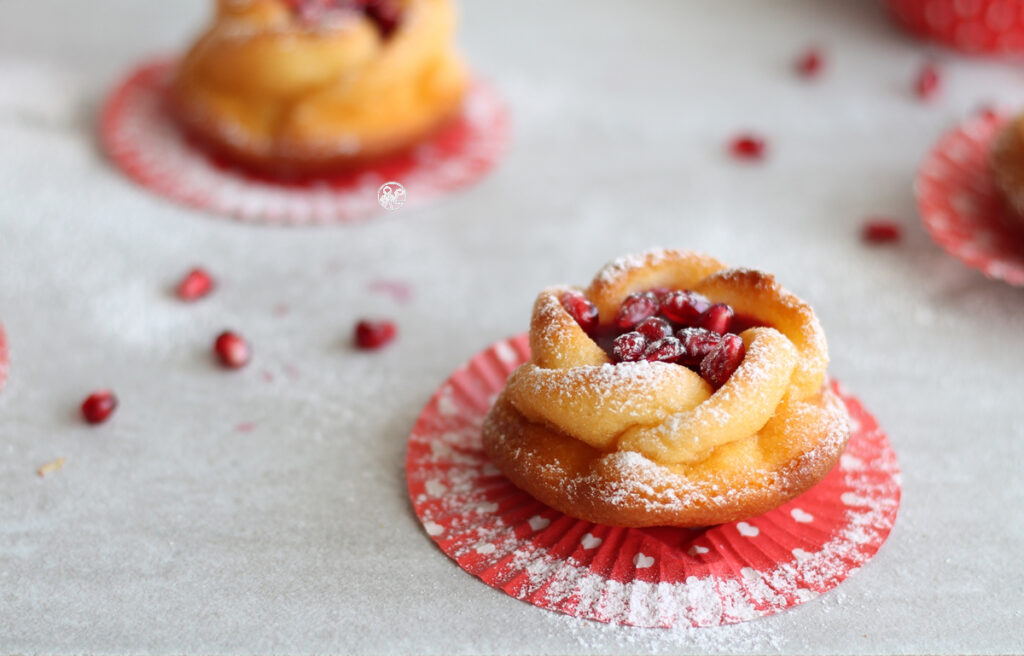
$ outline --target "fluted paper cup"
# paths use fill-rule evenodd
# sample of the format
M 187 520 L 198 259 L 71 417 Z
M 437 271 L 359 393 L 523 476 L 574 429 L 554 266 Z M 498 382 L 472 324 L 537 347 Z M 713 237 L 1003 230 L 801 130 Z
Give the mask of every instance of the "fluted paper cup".
M 700 529 L 611 527 L 578 520 L 545 506 L 511 484 L 490 464 L 482 446 L 481 426 L 487 411 L 513 369 L 529 358 L 528 339 L 523 336 L 494 344 L 454 373 L 438 390 L 420 416 L 408 441 L 407 478 L 412 504 L 427 534 L 461 567 L 489 585 L 536 606 L 581 618 L 642 627 L 709 626 L 738 622 L 769 615 L 807 601 L 835 587 L 871 559 L 888 536 L 898 510 L 900 494 L 898 464 L 885 434 L 861 404 L 834 382 L 833 386 L 849 408 L 854 430 L 840 464 L 816 487 L 776 510 L 749 520 Z
M 215 158 L 184 136 L 167 108 L 167 95 L 175 67 L 174 59 L 156 59 L 144 63 L 129 74 L 107 98 L 100 120 L 100 141 L 108 156 L 123 173 L 152 192 L 216 216 L 223 216 L 250 222 L 297 225 L 352 222 L 389 214 L 377 196 L 382 184 L 397 181 L 405 188 L 405 208 L 427 204 L 481 179 L 501 159 L 507 139 L 509 117 L 495 89 L 481 80 L 474 81 L 458 119 L 424 143 L 407 152 L 363 168 L 327 178 L 297 182 L 252 175 Z
M 993 112 L 984 112 L 966 120 L 941 137 L 922 162 L 917 172 L 915 190 L 918 210 L 923 223 L 933 240 L 948 253 L 987 276 L 1018 286 L 1024 286 L 1024 237 L 1023 222 L 1012 215 L 1013 210 L 1006 205 L 995 185 L 988 157 L 994 139 L 1007 120 L 1003 115 Z

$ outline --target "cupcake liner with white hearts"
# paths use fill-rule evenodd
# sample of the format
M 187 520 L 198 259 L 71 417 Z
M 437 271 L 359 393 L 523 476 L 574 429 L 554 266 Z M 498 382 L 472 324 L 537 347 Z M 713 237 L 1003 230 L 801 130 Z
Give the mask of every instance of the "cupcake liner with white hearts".
M 924 159 L 917 172 L 915 190 L 918 209 L 923 223 L 934 241 L 948 253 L 987 276 L 1018 286 L 1024 286 L 1024 231 L 1015 226 L 1010 214 L 1012 210 L 1005 203 L 995 184 L 989 160 L 992 144 L 1007 120 L 998 114 L 986 112 L 968 119 L 943 136 Z
M 351 222 L 388 214 L 378 201 L 378 188 L 387 181 L 398 181 L 405 189 L 405 208 L 427 204 L 479 180 L 494 167 L 505 149 L 509 123 L 506 110 L 496 91 L 482 80 L 474 81 L 465 100 L 463 112 L 454 122 L 414 149 L 370 166 L 316 181 L 288 182 L 251 175 L 216 160 L 185 137 L 168 110 L 166 99 L 175 66 L 174 59 L 157 59 L 139 65 L 108 97 L 100 119 L 100 139 L 105 152 L 122 172 L 141 185 L 165 197 L 213 214 L 252 222 L 296 225 Z
M 481 441 L 481 425 L 490 406 L 511 372 L 530 357 L 526 335 L 497 343 L 476 356 L 441 386 L 420 416 L 409 439 L 406 468 L 410 497 L 427 534 L 461 567 L 489 585 L 536 606 L 585 619 L 642 627 L 709 626 L 739 622 L 775 613 L 812 599 L 836 586 L 873 557 L 887 537 L 895 521 L 900 499 L 898 464 L 886 436 L 861 404 L 832 383 L 850 411 L 854 429 L 842 461 L 821 483 L 784 506 L 756 518 L 700 529 L 611 527 L 578 520 L 547 507 L 511 484 L 488 460 Z
M 913 33 L 961 51 L 974 54 L 1003 54 L 1024 52 L 1024 1 L 1015 0 L 887 0 L 887 4 L 892 15 L 902 26 Z

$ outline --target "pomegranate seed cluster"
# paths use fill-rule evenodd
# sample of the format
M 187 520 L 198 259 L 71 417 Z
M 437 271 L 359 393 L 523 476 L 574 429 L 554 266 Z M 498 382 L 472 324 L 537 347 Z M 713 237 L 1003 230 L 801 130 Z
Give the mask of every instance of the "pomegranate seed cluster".
M 740 320 L 731 306 L 724 303 L 713 303 L 702 295 L 691 290 L 634 292 L 623 301 L 611 325 L 606 327 L 598 327 L 598 310 L 582 293 L 574 291 L 564 293 L 561 297 L 562 305 L 586 332 L 600 341 L 610 337 L 610 355 L 615 362 L 654 361 L 678 364 L 696 371 L 715 388 L 722 386 L 739 366 L 745 354 L 744 342 L 736 333 L 754 324 L 746 319 Z

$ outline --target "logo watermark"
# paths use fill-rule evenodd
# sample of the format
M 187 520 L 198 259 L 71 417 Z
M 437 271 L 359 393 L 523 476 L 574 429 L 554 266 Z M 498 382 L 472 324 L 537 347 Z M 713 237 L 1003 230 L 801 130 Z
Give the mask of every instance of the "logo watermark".
M 406 202 L 406 191 L 403 185 L 395 181 L 390 181 L 381 185 L 378 190 L 378 202 L 381 207 L 389 211 L 395 211 L 401 208 Z

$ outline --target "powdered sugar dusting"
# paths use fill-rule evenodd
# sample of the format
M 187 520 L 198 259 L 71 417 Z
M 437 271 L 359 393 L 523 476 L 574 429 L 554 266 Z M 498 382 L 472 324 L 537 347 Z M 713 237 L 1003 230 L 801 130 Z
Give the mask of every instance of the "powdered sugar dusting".
M 893 525 L 899 501 L 896 460 L 883 433 L 855 399 L 842 398 L 861 428 L 850 440 L 847 454 L 863 467 L 836 467 L 820 484 L 786 506 L 746 522 L 701 529 L 622 529 L 569 520 L 514 487 L 488 464 L 479 436 L 484 411 L 467 407 L 457 415 L 441 415 L 434 402 L 427 407 L 410 436 L 407 469 L 410 493 L 418 516 L 442 550 L 483 581 L 529 603 L 575 617 L 636 626 L 677 627 L 670 635 L 695 636 L 691 628 L 742 622 L 807 602 L 839 584 L 875 554 Z M 460 385 L 492 386 L 516 365 L 495 357 L 493 348 L 456 373 Z M 623 453 L 612 456 L 614 466 L 627 470 L 656 466 L 636 454 Z M 445 492 L 437 497 L 425 488 L 431 480 L 445 485 Z M 477 367 L 486 362 L 501 370 L 483 376 Z M 665 503 L 685 502 L 685 489 Z M 523 337 L 509 343 L 518 352 L 523 352 Z M 446 448 L 431 448 L 439 440 Z
M 642 253 L 626 255 L 615 259 L 603 266 L 594 279 L 606 285 L 620 279 L 631 271 L 646 267 L 658 265 L 668 258 L 668 250 L 660 248 L 655 248 Z

